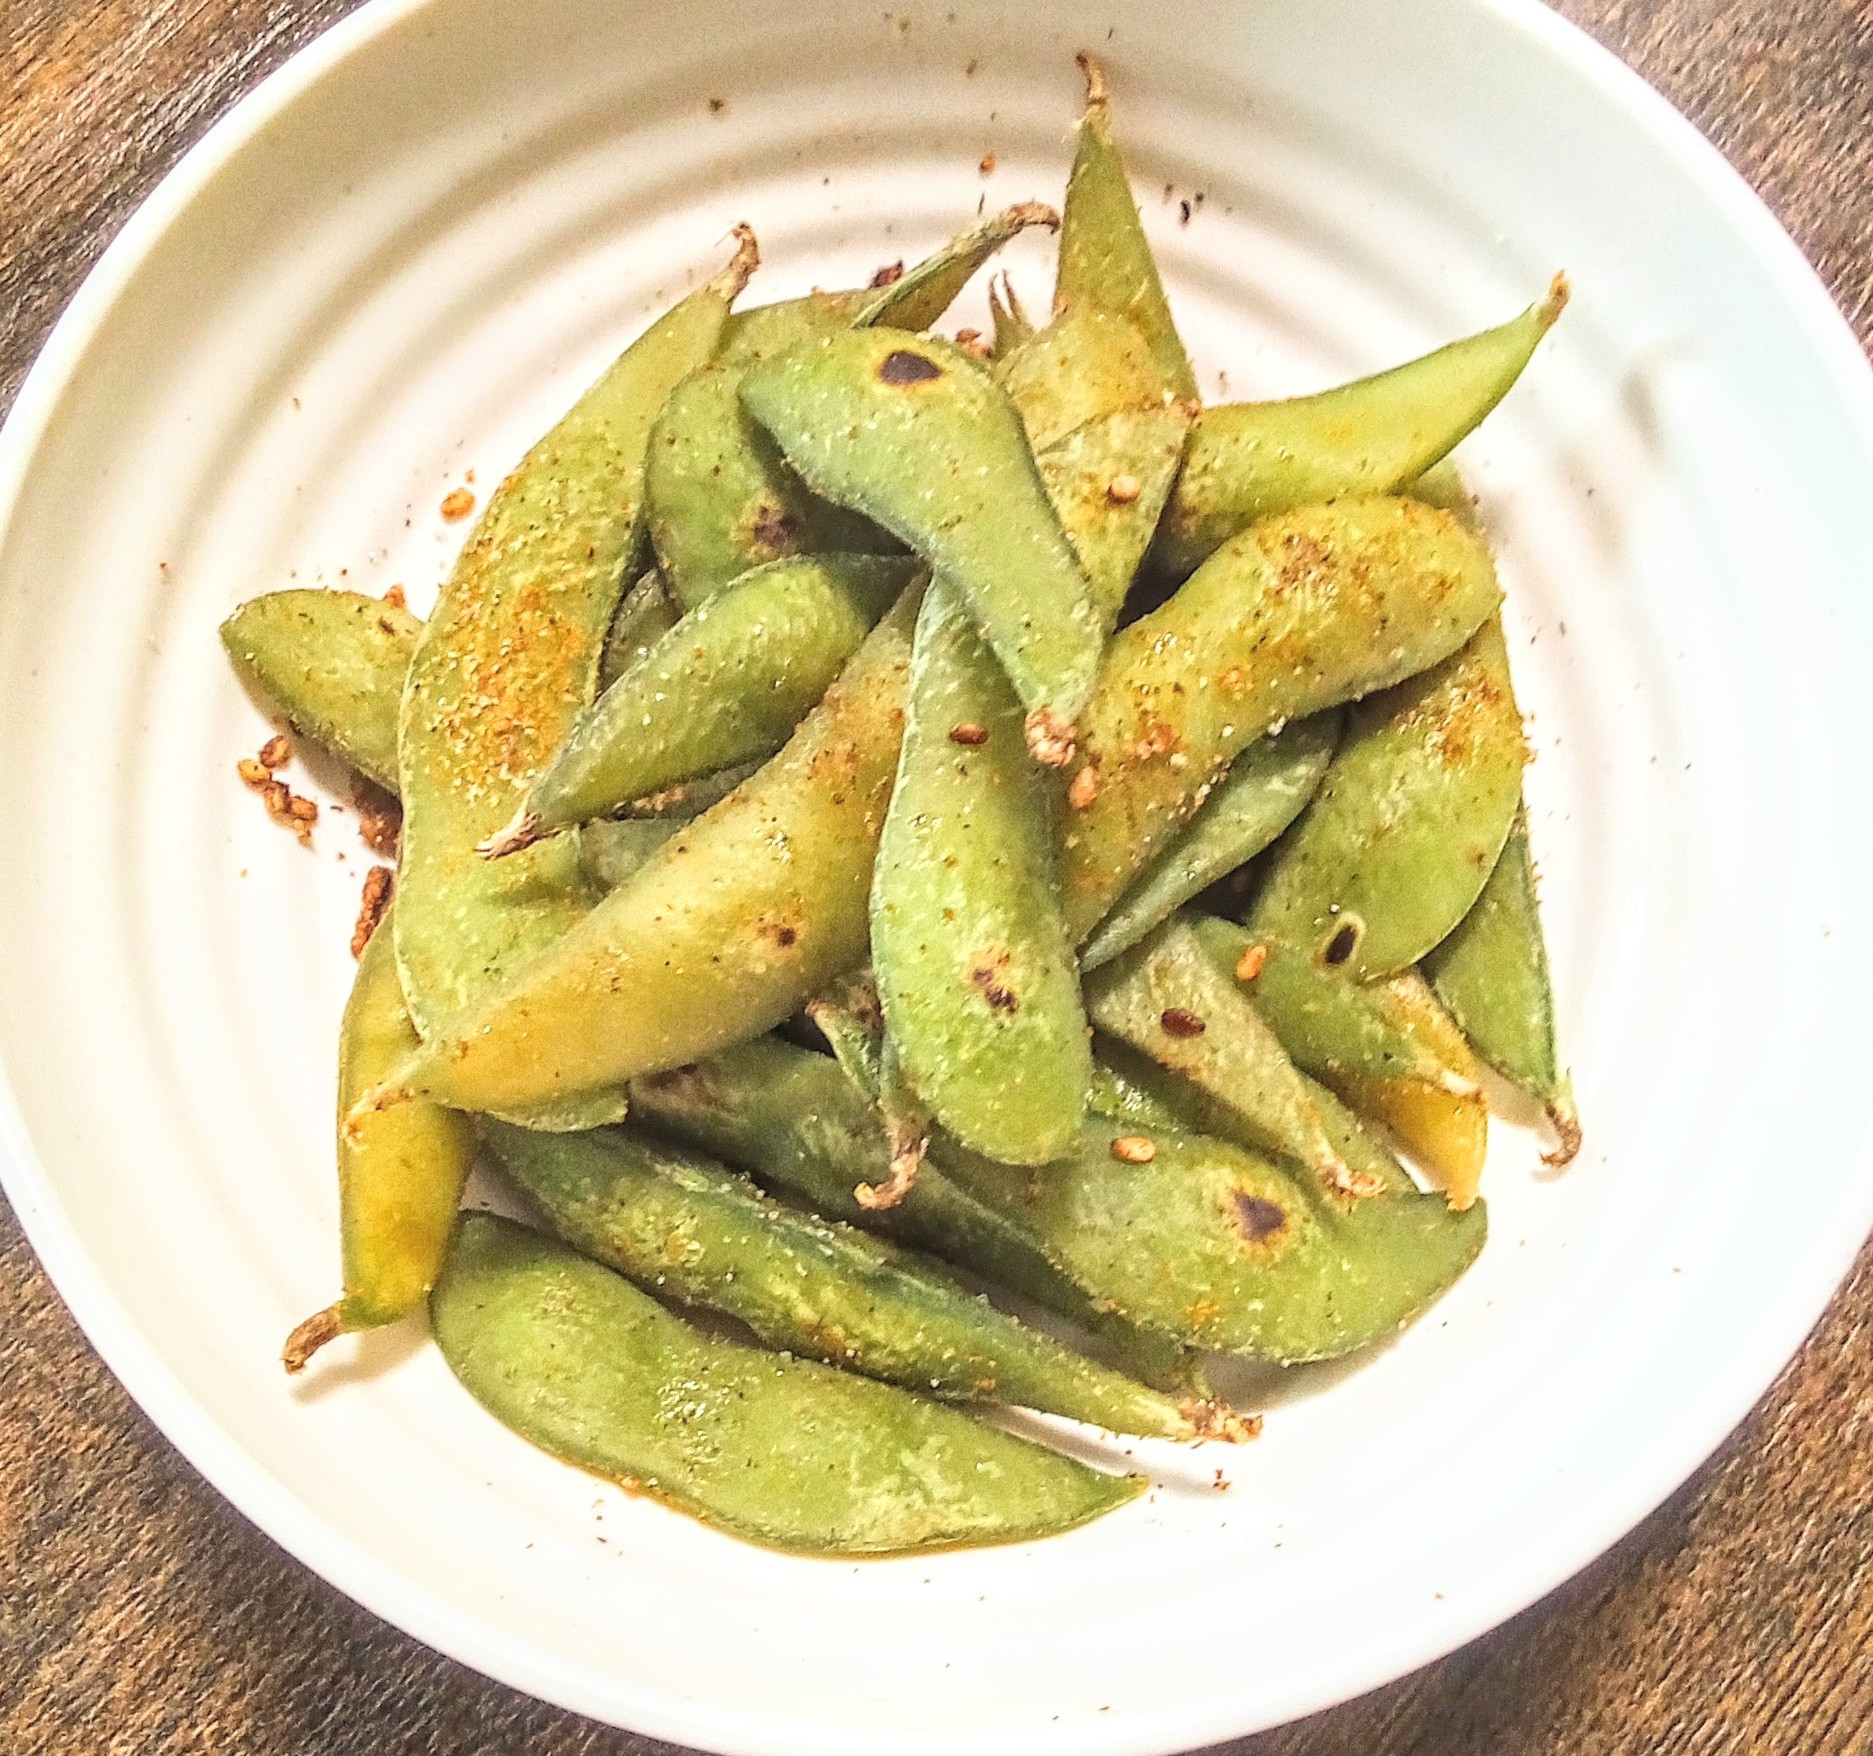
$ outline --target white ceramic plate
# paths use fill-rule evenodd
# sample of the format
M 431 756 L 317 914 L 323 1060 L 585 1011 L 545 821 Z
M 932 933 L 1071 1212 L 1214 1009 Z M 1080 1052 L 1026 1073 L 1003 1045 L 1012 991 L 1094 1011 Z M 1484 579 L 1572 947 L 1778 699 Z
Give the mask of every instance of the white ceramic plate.
M 314 47 L 219 126 L 125 231 L 55 334 L 0 445 L 0 901 L 10 945 L 0 1003 L 5 1185 L 55 1280 L 111 1366 L 187 1456 L 272 1536 L 375 1611 L 485 1672 L 598 1717 L 713 1750 L 760 1752 L 1165 1752 L 1245 1732 L 1359 1692 L 1466 1641 L 1558 1583 L 1657 1504 L 1748 1409 L 1815 1319 L 1873 1217 L 1863 1076 L 1872 975 L 1861 786 L 1872 765 L 1873 402 L 1865 360 L 1796 252 L 1719 158 L 1635 78 L 1537 6 L 1516 0 L 1286 0 L 1140 5 L 623 4 L 608 0 L 380 0 Z M 847 280 L 935 243 L 984 198 L 1058 197 L 1079 99 L 1074 49 L 1110 59 L 1119 127 L 1207 394 L 1316 388 L 1508 316 L 1566 266 L 1578 300 L 1523 386 L 1462 454 L 1499 546 L 1534 743 L 1534 831 L 1588 1149 L 1565 1178 L 1541 1176 L 1532 1135 L 1500 1128 L 1487 1182 L 1494 1233 L 1480 1265 L 1430 1317 L 1360 1369 L 1298 1381 L 1246 1451 L 1137 1450 L 1164 1485 L 1127 1512 L 1047 1545 L 858 1566 L 778 1559 L 561 1468 L 493 1425 L 416 1334 L 381 1338 L 290 1386 L 275 1360 L 284 1331 L 334 1290 L 331 1070 L 362 851 L 331 816 L 309 855 L 268 824 L 231 769 L 264 731 L 219 654 L 214 624 L 241 597 L 294 580 L 431 592 L 461 538 L 437 504 L 472 469 L 485 489 L 649 314 L 720 261 L 732 220 L 761 228 L 764 297 Z M 1045 250 L 1023 243 L 1016 278 L 1044 309 Z

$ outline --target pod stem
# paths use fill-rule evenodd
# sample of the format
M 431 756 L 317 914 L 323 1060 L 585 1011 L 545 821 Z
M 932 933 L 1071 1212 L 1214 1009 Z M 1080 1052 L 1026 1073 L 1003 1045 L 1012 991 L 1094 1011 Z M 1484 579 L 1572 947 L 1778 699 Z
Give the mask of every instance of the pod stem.
M 317 1312 L 300 1323 L 290 1333 L 282 1349 L 281 1360 L 288 1374 L 299 1374 L 319 1350 L 345 1331 L 341 1300 Z
M 1179 1411 L 1190 1425 L 1192 1438 L 1218 1440 L 1230 1443 L 1246 1443 L 1259 1437 L 1263 1428 L 1263 1417 L 1259 1414 L 1244 1415 L 1218 1398 L 1180 1400 Z
M 752 228 L 744 222 L 739 222 L 731 229 L 737 245 L 734 254 L 722 271 L 708 283 L 710 291 L 731 302 L 744 290 L 761 261 L 757 238 Z
M 893 1131 L 888 1179 L 880 1184 L 858 1183 L 854 1189 L 854 1197 L 860 1206 L 870 1211 L 882 1211 L 899 1205 L 914 1187 L 923 1162 L 928 1143 L 927 1134 Z
M 1555 1152 L 1542 1154 L 1542 1162 L 1549 1167 L 1558 1169 L 1567 1165 L 1576 1157 L 1582 1145 L 1583 1135 L 1578 1113 L 1571 1094 L 1563 1082 L 1563 1089 L 1545 1105 L 1545 1113 L 1557 1136 L 1558 1144 Z
M 1081 51 L 1074 57 L 1084 76 L 1086 87 L 1086 105 L 1089 110 L 1102 110 L 1107 107 L 1109 99 L 1109 87 L 1102 64 L 1089 52 Z
M 1565 272 L 1557 272 L 1553 277 L 1547 294 L 1537 310 L 1537 316 L 1543 330 L 1552 327 L 1568 304 L 1571 294 L 1570 282 Z
M 509 823 L 495 835 L 476 845 L 476 852 L 486 859 L 498 859 L 527 848 L 551 832 L 538 813 L 531 811 L 523 804 Z

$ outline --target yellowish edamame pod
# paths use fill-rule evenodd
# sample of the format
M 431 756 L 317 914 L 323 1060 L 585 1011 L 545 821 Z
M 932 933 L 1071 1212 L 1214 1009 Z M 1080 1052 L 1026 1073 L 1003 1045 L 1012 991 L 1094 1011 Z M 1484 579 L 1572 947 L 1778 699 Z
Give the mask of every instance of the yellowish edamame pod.
M 1488 548 L 1448 514 L 1409 500 L 1377 496 L 1298 510 L 1260 523 L 1227 543 L 1164 605 L 1115 636 L 1082 721 L 1088 775 L 1075 779 L 1076 805 L 1065 826 L 1061 872 L 1069 930 L 1082 940 L 1145 866 L 1169 843 L 1240 752 L 1278 723 L 1312 714 L 1410 677 L 1457 650 L 1498 607 L 1500 594 Z
M 1101 66 L 1090 55 L 1078 56 L 1087 82 L 1087 99 L 1063 210 L 1055 301 L 1057 309 L 1069 313 L 1087 306 L 1126 317 L 1146 340 L 1163 387 L 1193 403 L 1198 395 L 1194 374 L 1176 329 L 1121 158 L 1110 131 L 1107 84 Z
M 417 645 L 404 690 L 399 731 L 399 767 L 404 809 L 396 918 L 397 959 L 411 1016 L 425 1038 L 439 1035 L 579 922 L 588 904 L 575 846 L 543 844 L 501 863 L 482 859 L 477 847 L 501 829 L 594 694 L 600 657 L 641 532 L 642 480 L 650 428 L 676 382 L 714 349 L 730 305 L 756 264 L 753 236 L 744 229 L 736 260 L 724 274 L 681 302 L 636 340 L 492 495 Z M 622 1114 L 618 1097 L 599 1093 L 562 1112 L 530 1119 L 559 1126 L 587 1126 Z
M 1125 1432 L 1180 1438 L 1196 1437 L 1194 1422 L 1171 1399 L 1079 1356 L 993 1307 L 921 1258 L 851 1227 L 774 1203 L 745 1178 L 705 1158 L 625 1129 L 564 1137 L 489 1123 L 484 1131 L 501 1163 L 562 1239 L 664 1299 L 733 1316 L 768 1345 L 946 1400 L 1023 1406 Z
M 550 835 L 684 780 L 771 755 L 782 746 L 921 565 L 907 558 L 852 556 L 796 557 L 756 568 L 685 615 L 577 719 L 558 753 L 532 786 L 512 822 L 483 848 L 490 857 L 507 857 Z
M 343 1297 L 294 1329 L 281 1355 L 289 1373 L 300 1371 L 320 1346 L 342 1333 L 380 1326 L 403 1317 L 423 1303 L 440 1270 L 473 1151 L 473 1136 L 466 1118 L 432 1104 L 415 1103 L 346 1123 L 354 1102 L 417 1045 L 398 981 L 390 923 L 386 918 L 363 950 L 340 1032 L 337 1155 L 340 1187 Z
M 1132 884 L 1081 950 L 1081 969 L 1092 971 L 1133 945 L 1183 905 L 1269 846 L 1311 800 L 1326 772 L 1339 737 L 1342 714 L 1331 710 L 1296 721 L 1252 744 L 1237 757 L 1186 828 Z
M 1093 1024 L 1204 1091 L 1235 1114 L 1251 1145 L 1288 1156 L 1315 1173 L 1326 1187 L 1352 1195 L 1376 1192 L 1356 1179 L 1335 1148 L 1303 1078 L 1233 978 L 1218 969 L 1186 920 L 1176 916 L 1090 980 L 1086 996 Z
M 1270 870 L 1244 923 L 1253 937 L 1290 944 L 1365 983 L 1387 977 L 1413 965 L 1465 917 L 1497 862 L 1518 808 L 1526 751 L 1500 621 L 1492 616 L 1457 653 L 1428 670 L 1355 705 L 1344 737 L 1313 800 L 1270 855 Z
M 703 1336 L 614 1272 L 493 1214 L 475 1214 L 461 1222 L 431 1304 L 433 1329 L 445 1361 L 472 1395 L 519 1435 L 564 1460 L 691 1514 L 736 1536 L 793 1554 L 885 1554 L 1023 1540 L 1071 1528 L 1138 1496 L 1143 1478 L 1109 1476 L 903 1391 L 821 1365 Z
M 1548 956 L 1538 911 L 1525 812 L 1520 811 L 1502 854 L 1474 906 L 1454 930 L 1424 960 L 1423 968 L 1436 994 L 1456 1020 L 1472 1048 L 1494 1069 L 1541 1103 L 1558 1135 L 1559 1148 L 1547 1162 L 1564 1165 L 1578 1153 L 1582 1134 L 1569 1078 L 1558 1057 Z
M 886 1028 L 910 1083 L 944 1127 L 974 1149 L 1012 1163 L 1041 1164 L 1064 1150 L 1078 1128 L 1091 1064 L 1075 964 L 1060 912 L 1050 808 L 1041 773 L 1027 757 L 1020 702 L 946 579 L 939 579 L 925 597 L 915 636 L 908 723 L 873 880 L 870 910 L 872 952 Z
M 1068 309 L 1030 339 L 995 361 L 993 374 L 1017 408 L 1036 456 L 1094 418 L 1124 409 L 1152 409 L 1166 406 L 1162 383 L 1148 344 L 1131 321 L 1093 305 Z
M 1350 495 L 1399 492 L 1435 465 L 1485 418 L 1510 389 L 1567 302 L 1567 282 L 1558 275 L 1546 299 L 1510 321 L 1391 370 L 1317 395 L 1273 402 L 1229 404 L 1206 409 L 1196 420 L 1185 461 L 1159 531 L 1153 562 L 1175 578 L 1187 574 L 1234 534 L 1260 519 L 1303 504 Z
M 912 629 L 920 593 L 914 586 L 865 641 L 845 672 L 777 757 L 655 853 L 641 869 L 499 987 L 430 1036 L 365 1106 L 424 1096 L 464 1109 L 503 1112 L 608 1088 L 636 1075 L 687 1061 L 777 1025 L 833 978 L 864 960 L 867 899 L 882 821 L 901 747 Z
M 977 362 L 949 343 L 879 329 L 825 337 L 755 368 L 743 379 L 742 401 L 817 493 L 861 511 L 907 542 L 962 599 L 1028 712 L 1030 749 L 1054 764 L 1070 756 L 1071 729 L 1098 667 L 1104 633 L 1088 582 L 1054 511 L 1012 404 Z
M 221 640 L 242 679 L 282 711 L 294 730 L 335 752 L 377 784 L 395 791 L 397 783 L 396 736 L 398 703 L 422 623 L 404 608 L 361 594 L 313 589 L 294 589 L 262 595 L 238 607 L 220 626 Z

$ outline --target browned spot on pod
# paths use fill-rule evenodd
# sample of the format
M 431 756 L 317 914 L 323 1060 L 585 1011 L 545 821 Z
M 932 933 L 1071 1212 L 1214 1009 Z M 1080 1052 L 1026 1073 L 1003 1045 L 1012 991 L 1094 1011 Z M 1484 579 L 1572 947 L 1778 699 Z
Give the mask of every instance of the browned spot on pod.
M 1287 1226 L 1287 1215 L 1281 1206 L 1263 1197 L 1239 1190 L 1233 1196 L 1237 1223 L 1251 1243 L 1262 1244 L 1279 1235 Z
M 943 375 L 942 367 L 925 356 L 908 350 L 899 349 L 887 354 L 876 369 L 879 382 L 894 386 L 906 386 L 934 381 Z
M 1181 1007 L 1169 1007 L 1160 1014 L 1160 1024 L 1166 1034 L 1180 1038 L 1193 1038 L 1204 1033 L 1207 1024 L 1201 1017 Z
M 777 558 L 797 551 L 798 543 L 792 522 L 780 508 L 764 502 L 758 509 L 751 528 L 753 542 Z
M 1322 950 L 1322 962 L 1330 968 L 1340 968 L 1349 961 L 1357 948 L 1360 935 L 1360 925 L 1356 919 L 1349 917 L 1341 922 L 1330 935 Z
M 982 993 L 991 1009 L 1009 1014 L 1016 1012 L 1019 1006 L 1018 996 L 1006 985 L 1005 979 L 1009 958 L 1007 952 L 997 952 L 980 957 L 971 967 L 970 980 Z

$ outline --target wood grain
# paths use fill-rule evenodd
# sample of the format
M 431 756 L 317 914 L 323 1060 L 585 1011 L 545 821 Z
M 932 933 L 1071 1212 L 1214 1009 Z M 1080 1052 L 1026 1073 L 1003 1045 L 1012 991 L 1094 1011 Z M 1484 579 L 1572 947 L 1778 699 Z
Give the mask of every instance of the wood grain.
M 0 1747 L 9 1752 L 342 1756 L 412 1753 L 650 1756 L 669 1747 L 597 1727 L 477 1677 L 380 1624 L 285 1556 L 206 1487 L 139 1413 L 90 1351 L 0 1206 Z M 1409 1679 L 1298 1725 L 1229 1746 L 1231 1756 L 1466 1756 L 1746 1751 L 1782 1756 L 1873 1750 L 1873 1254 L 1868 1255 L 1798 1360 L 1717 1459 L 1619 1548 L 1514 1623 Z M 0 0 L 0 406 L 6 405 L 51 323 L 123 220 L 207 125 L 281 60 L 350 9 L 350 0 Z M 1873 8 L 1863 0 L 1566 0 L 1560 9 L 1605 41 L 1704 127 L 1779 213 L 1866 338 L 1873 318 Z

